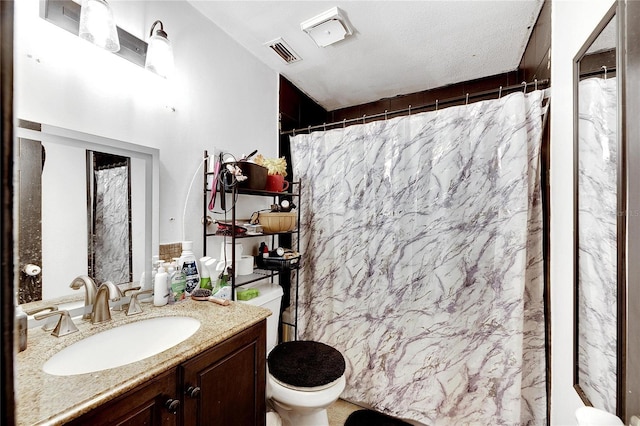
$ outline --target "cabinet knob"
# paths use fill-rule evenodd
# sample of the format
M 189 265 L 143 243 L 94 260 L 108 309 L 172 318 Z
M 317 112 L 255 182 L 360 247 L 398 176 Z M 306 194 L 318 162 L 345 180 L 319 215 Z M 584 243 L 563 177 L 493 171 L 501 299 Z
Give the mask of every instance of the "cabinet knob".
M 186 389 L 185 394 L 192 398 L 197 398 L 200 394 L 200 388 L 198 387 L 190 386 Z
M 180 404 L 180 400 L 169 399 L 165 402 L 165 406 L 169 412 L 173 414 L 177 414 Z

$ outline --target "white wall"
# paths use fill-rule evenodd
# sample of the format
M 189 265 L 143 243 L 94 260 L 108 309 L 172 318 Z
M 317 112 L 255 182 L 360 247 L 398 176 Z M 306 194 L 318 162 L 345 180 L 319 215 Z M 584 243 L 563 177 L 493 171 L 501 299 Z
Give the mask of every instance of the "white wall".
M 553 0 L 552 9 L 551 81 L 552 85 L 551 108 L 551 275 L 551 320 L 552 352 L 551 425 L 576 425 L 574 410 L 583 405 L 573 387 L 573 200 L 573 59 L 592 31 L 612 5 L 613 0 L 587 0 L 583 1 Z
M 175 59 L 175 75 L 165 80 L 115 55 L 100 49 L 39 17 L 39 0 L 20 0 L 15 3 L 15 117 L 160 149 L 160 187 L 159 242 L 164 243 L 193 240 L 195 254 L 202 253 L 202 175 L 196 171 L 201 163 L 204 149 L 229 152 L 238 156 L 257 149 L 266 156 L 276 156 L 278 143 L 278 76 L 184 1 L 162 1 L 110 0 L 118 26 L 145 40 L 154 20 L 161 19 L 173 47 Z M 187 195 L 185 227 L 182 220 Z

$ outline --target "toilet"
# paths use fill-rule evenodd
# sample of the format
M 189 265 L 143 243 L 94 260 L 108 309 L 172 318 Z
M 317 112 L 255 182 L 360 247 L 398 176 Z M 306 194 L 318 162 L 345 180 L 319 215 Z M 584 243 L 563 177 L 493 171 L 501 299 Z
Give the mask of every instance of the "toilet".
M 267 425 L 300 426 L 329 426 L 326 408 L 338 399 L 346 386 L 344 357 L 338 350 L 320 342 L 304 341 L 291 341 L 278 344 L 278 321 L 283 291 L 279 284 L 265 283 L 250 287 L 259 290 L 259 296 L 244 302 L 269 309 L 274 314 L 267 318 L 267 387 L 266 392 L 268 403 L 276 412 L 267 414 Z
M 327 407 L 338 399 L 346 386 L 345 373 L 345 360 L 341 353 L 334 348 L 321 342 L 309 341 L 291 341 L 278 344 L 268 355 L 267 364 L 267 395 L 275 409 L 282 419 L 283 425 L 298 426 L 328 426 Z

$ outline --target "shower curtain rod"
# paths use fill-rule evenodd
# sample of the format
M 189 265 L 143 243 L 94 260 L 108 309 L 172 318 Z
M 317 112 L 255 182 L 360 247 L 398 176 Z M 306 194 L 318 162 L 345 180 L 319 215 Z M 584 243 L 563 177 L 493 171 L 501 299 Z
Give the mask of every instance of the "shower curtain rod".
M 586 72 L 582 73 L 579 75 L 580 79 L 583 79 L 596 76 L 603 75 L 604 75 L 605 80 L 607 78 L 607 74 L 608 72 L 615 73 L 616 71 L 616 67 L 612 67 L 608 68 L 606 66 L 602 66 L 600 69 L 593 71 Z
M 280 132 L 281 135 L 301 133 L 308 132 L 312 130 L 323 129 L 333 126 L 350 124 L 356 122 L 362 121 L 364 123 L 366 119 L 374 119 L 391 115 L 399 114 L 434 107 L 437 109 L 440 106 L 458 102 L 464 100 L 467 102 L 472 99 L 494 94 L 498 94 L 499 97 L 506 92 L 512 92 L 516 90 L 524 90 L 526 93 L 527 87 L 533 86 L 534 90 L 547 88 L 550 82 L 548 78 L 541 80 L 534 80 L 534 82 L 523 82 L 518 85 L 513 85 L 505 87 L 501 86 L 497 89 L 483 91 L 452 98 L 445 99 L 441 101 L 437 100 L 432 103 L 414 107 L 410 105 L 406 108 L 392 111 L 387 111 L 368 116 L 366 114 L 361 117 L 346 119 L 329 123 L 324 123 L 320 125 L 316 125 L 295 129 L 283 131 Z

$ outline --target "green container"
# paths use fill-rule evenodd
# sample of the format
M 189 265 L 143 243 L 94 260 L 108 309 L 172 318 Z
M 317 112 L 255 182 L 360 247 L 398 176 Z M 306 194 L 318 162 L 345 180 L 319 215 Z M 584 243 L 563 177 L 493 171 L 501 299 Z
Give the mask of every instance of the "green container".
M 249 288 L 250 289 L 237 290 L 236 293 L 237 300 L 247 301 L 248 300 L 255 298 L 259 296 L 259 292 L 257 289 Z

